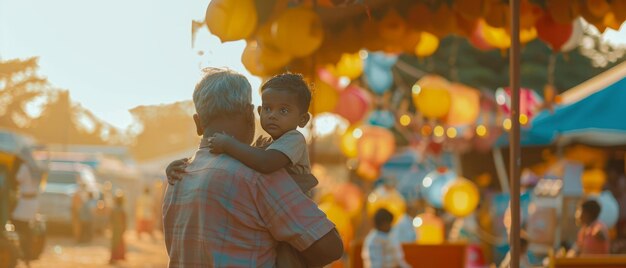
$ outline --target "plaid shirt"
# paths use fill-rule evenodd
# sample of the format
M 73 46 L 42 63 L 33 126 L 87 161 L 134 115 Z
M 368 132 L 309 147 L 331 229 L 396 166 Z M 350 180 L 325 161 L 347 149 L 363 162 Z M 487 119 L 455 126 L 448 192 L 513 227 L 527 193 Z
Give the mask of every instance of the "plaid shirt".
M 168 186 L 163 203 L 163 226 L 170 267 L 275 267 L 277 241 L 284 241 L 303 251 L 335 227 L 318 208 L 315 203 L 306 197 L 286 172 L 281 171 L 266 175 L 261 174 L 226 155 L 213 155 L 201 145 L 182 180 L 173 186 Z

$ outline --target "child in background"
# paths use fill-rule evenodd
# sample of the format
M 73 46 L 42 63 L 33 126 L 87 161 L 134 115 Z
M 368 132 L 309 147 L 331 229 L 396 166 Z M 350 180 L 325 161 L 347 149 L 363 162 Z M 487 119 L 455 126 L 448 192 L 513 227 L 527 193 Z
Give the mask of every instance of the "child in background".
M 374 215 L 374 221 L 375 229 L 371 230 L 365 239 L 361 254 L 364 262 L 364 267 L 369 268 L 384 268 L 411 267 L 404 259 L 404 254 L 401 245 L 389 234 L 393 220 L 393 215 L 387 210 L 381 207 Z
M 110 215 L 112 235 L 111 242 L 111 255 L 109 263 L 114 264 L 118 261 L 125 260 L 125 252 L 124 233 L 126 229 L 126 214 L 124 210 L 124 197 L 121 192 L 117 192 L 114 201 L 115 205 Z
M 215 134 L 209 141 L 209 147 L 213 153 L 225 153 L 235 158 L 251 168 L 262 173 L 271 173 L 284 168 L 290 173 L 300 188 L 307 194 L 317 184 L 317 180 L 310 175 L 311 171 L 307 146 L 304 136 L 298 131 L 296 127 L 305 127 L 311 117 L 308 111 L 311 99 L 311 93 L 309 88 L 302 76 L 297 74 L 285 73 L 273 77 L 261 86 L 262 104 L 258 109 L 262 128 L 270 135 L 273 140 L 266 149 L 259 148 L 244 144 L 227 135 L 221 134 Z
M 598 219 L 601 209 L 601 208 L 598 202 L 594 200 L 586 200 L 579 208 L 576 213 L 577 222 L 582 226 L 578 233 L 576 244 L 573 249 L 571 249 L 567 256 L 577 255 L 598 254 L 609 254 L 609 246 L 610 244 L 607 227 L 601 222 Z

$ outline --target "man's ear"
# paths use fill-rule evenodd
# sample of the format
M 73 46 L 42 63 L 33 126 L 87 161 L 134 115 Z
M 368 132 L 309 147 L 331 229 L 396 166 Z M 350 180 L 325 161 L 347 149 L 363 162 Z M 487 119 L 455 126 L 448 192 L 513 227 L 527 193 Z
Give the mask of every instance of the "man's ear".
M 300 121 L 298 125 L 300 128 L 304 128 L 307 124 L 311 118 L 311 114 L 307 112 L 301 115 Z
M 197 113 L 193 115 L 193 119 L 195 123 L 196 127 L 197 135 L 202 136 L 204 133 L 204 128 L 202 124 L 201 120 L 198 114 Z
M 261 116 L 262 108 L 262 106 L 258 106 L 257 108 L 257 112 L 259 116 Z

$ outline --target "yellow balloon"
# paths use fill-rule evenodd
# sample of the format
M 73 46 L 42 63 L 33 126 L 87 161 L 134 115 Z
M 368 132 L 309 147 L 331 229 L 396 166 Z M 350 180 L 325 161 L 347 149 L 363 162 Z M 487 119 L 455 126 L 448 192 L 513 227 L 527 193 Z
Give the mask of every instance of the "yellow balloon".
M 255 2 L 252 0 L 212 0 L 207 9 L 205 19 L 207 25 L 211 33 L 219 37 L 222 42 L 232 41 L 246 38 L 250 36 L 256 28 L 257 22 L 257 15 Z
M 451 105 L 446 122 L 450 125 L 469 125 L 474 123 L 478 117 L 480 110 L 480 92 L 477 90 L 458 83 L 452 83 L 449 88 L 451 95 Z
M 368 196 L 367 205 L 367 212 L 370 218 L 375 214 L 378 209 L 384 208 L 391 212 L 394 218 L 393 223 L 394 225 L 402 216 L 406 210 L 406 204 L 404 199 L 401 195 L 395 188 L 391 187 L 382 186 L 377 188 Z
M 319 205 L 319 209 L 325 213 L 330 221 L 334 223 L 342 239 L 344 245 L 344 249 L 346 250 L 350 249 L 349 244 L 353 237 L 353 229 L 347 212 L 342 207 L 335 203 L 326 202 Z
M 433 54 L 438 49 L 439 43 L 439 39 L 434 35 L 430 33 L 424 31 L 422 32 L 421 33 L 420 40 L 418 44 L 415 48 L 415 54 L 419 57 L 427 57 Z
M 328 112 L 332 112 L 337 104 L 339 98 L 339 94 L 336 89 L 324 82 L 318 79 L 314 85 L 314 89 L 312 93 L 312 102 L 309 110 L 314 116 L 321 113 Z
M 581 178 L 583 190 L 586 194 L 597 194 L 602 192 L 604 185 L 606 181 L 606 175 L 603 170 L 598 168 L 593 169 L 584 171 Z
M 255 41 L 249 41 L 242 55 L 242 62 L 251 74 L 259 76 L 264 76 L 271 75 L 278 72 L 283 67 L 291 60 L 291 56 L 285 53 L 283 53 L 270 46 L 262 47 Z
M 485 41 L 490 45 L 496 48 L 503 49 L 508 49 L 511 45 L 511 38 L 509 32 L 504 28 L 497 28 L 493 27 L 481 20 L 478 22 L 482 24 L 482 35 Z M 521 43 L 527 43 L 537 38 L 537 31 L 535 27 L 526 28 L 520 29 L 520 33 L 519 35 Z
M 303 57 L 311 54 L 321 46 L 324 36 L 321 19 L 313 10 L 302 7 L 287 9 L 272 25 L 272 35 L 278 47 L 296 57 Z
M 443 220 L 438 217 L 435 214 L 428 212 L 415 216 L 413 223 L 416 231 L 417 237 L 417 244 L 441 244 L 445 241 L 444 226 Z
M 362 130 L 357 127 L 359 126 L 351 126 L 342 134 L 341 139 L 340 148 L 342 152 L 346 157 L 351 158 L 356 158 L 358 155 L 358 139 L 362 134 Z
M 363 60 L 360 56 L 358 52 L 353 54 L 343 53 L 339 61 L 336 65 L 329 65 L 328 69 L 331 73 L 337 77 L 345 76 L 351 79 L 355 79 L 361 75 L 363 71 Z
M 454 216 L 463 217 L 470 215 L 476 208 L 480 198 L 478 189 L 474 183 L 464 178 L 460 178 L 450 183 L 444 192 L 443 203 L 444 209 Z
M 431 119 L 439 119 L 445 117 L 449 112 L 451 104 L 451 98 L 449 90 L 448 91 L 449 83 L 444 79 L 437 76 L 425 76 L 419 80 L 413 88 L 413 100 L 415 105 L 424 116 Z

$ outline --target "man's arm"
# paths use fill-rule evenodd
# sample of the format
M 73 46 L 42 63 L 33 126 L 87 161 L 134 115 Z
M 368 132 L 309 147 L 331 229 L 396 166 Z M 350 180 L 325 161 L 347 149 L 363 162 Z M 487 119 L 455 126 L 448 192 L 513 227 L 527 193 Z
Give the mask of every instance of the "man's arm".
M 286 155 L 279 151 L 275 150 L 266 150 L 250 146 L 240 142 L 230 136 L 222 134 L 216 134 L 210 141 L 211 152 L 216 153 L 221 153 L 223 152 L 237 159 L 247 166 L 262 173 L 271 173 L 283 168 L 291 163 L 290 159 Z
M 342 240 L 335 228 L 321 238 L 315 242 L 308 248 L 301 252 L 301 255 L 305 261 L 309 266 L 323 266 L 341 258 L 344 250 Z

